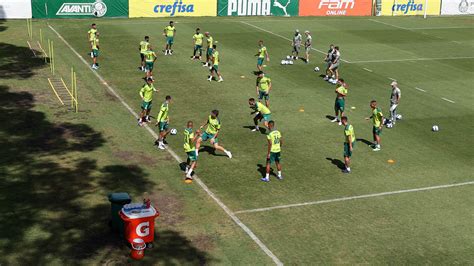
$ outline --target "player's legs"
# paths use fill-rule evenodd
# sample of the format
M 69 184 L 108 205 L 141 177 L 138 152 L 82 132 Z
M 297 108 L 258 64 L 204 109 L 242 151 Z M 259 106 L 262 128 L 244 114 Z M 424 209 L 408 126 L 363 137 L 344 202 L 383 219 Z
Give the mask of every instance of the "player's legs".
M 396 114 L 396 112 L 397 104 L 391 104 L 390 109 L 390 120 L 391 120 L 394 125 L 396 121 L 397 112 Z
M 254 131 L 259 131 L 259 127 L 258 125 L 259 121 L 261 121 L 263 117 L 259 112 L 254 118 L 253 120 L 254 122 L 254 129 L 251 130 Z
M 265 104 L 268 108 L 270 106 L 269 95 L 270 94 L 266 94 L 264 98 L 265 98 Z
M 218 82 L 222 82 L 223 80 L 222 76 L 221 75 L 220 71 L 216 70 L 216 73 L 219 79 L 218 78 Z
M 141 70 L 144 71 L 145 69 L 145 61 L 144 54 L 142 53 L 140 53 L 141 63 Z
M 339 99 L 336 99 L 334 107 L 335 112 L 335 116 L 333 120 L 330 121 L 332 122 L 337 122 L 341 120 L 339 120 L 339 116 L 340 108 Z
M 193 160 L 195 161 L 191 161 L 191 163 L 189 167 L 186 172 L 186 178 L 188 179 L 192 179 L 192 174 L 195 169 L 196 169 L 197 165 L 197 161 Z
M 203 141 L 202 136 L 198 138 L 196 142 L 196 156 L 198 156 L 200 148 L 202 141 Z
M 377 129 L 374 125 L 373 130 L 373 137 L 374 141 L 373 150 L 375 151 L 379 151 L 380 149 L 381 140 L 380 133 L 381 135 L 381 131 L 378 127 Z
M 226 150 L 223 146 L 219 145 L 218 141 L 216 141 L 218 140 L 213 138 L 210 142 L 211 142 L 211 143 L 215 149 L 223 152 L 231 159 L 232 157 L 232 155 L 230 151 Z

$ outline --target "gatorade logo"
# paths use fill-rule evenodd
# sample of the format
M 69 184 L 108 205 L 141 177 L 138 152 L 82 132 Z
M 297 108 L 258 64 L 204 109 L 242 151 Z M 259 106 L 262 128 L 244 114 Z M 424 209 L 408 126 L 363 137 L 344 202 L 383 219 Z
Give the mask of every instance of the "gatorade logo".
M 156 13 L 164 13 L 169 15 L 170 16 L 181 15 L 178 13 L 193 13 L 195 9 L 194 4 L 187 4 L 182 2 L 184 1 L 180 0 L 176 0 L 172 5 L 162 4 L 155 5 L 153 11 Z
M 143 237 L 148 236 L 150 234 L 149 223 L 150 222 L 142 222 L 144 223 L 140 223 L 136 228 L 136 233 L 138 236 Z

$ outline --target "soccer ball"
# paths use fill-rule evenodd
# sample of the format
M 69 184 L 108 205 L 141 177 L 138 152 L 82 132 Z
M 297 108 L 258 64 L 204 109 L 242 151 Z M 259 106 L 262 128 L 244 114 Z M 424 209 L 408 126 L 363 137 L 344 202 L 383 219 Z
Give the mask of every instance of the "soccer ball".
M 285 60 L 281 60 L 281 65 L 286 65 L 287 63 L 287 61 Z
M 393 128 L 393 124 L 389 119 L 386 123 L 386 127 L 389 128 Z
M 292 58 L 290 55 L 287 55 L 286 59 L 289 60 Z
M 432 131 L 434 132 L 438 132 L 439 131 L 439 127 L 437 125 L 433 125 L 432 127 Z
M 314 70 L 316 72 L 320 71 L 319 67 L 315 67 Z
M 293 65 L 293 61 L 291 60 L 289 60 L 288 63 L 289 65 Z
M 170 130 L 171 135 L 176 135 L 177 133 L 177 129 L 174 128 Z
M 401 114 L 397 114 L 396 117 L 397 120 L 401 120 L 402 119 L 402 115 Z

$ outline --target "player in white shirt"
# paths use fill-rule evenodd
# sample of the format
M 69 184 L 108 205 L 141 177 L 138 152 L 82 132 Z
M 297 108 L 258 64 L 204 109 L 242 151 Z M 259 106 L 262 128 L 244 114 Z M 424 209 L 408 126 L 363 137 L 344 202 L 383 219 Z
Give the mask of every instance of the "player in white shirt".
M 339 78 L 339 74 L 338 70 L 340 65 L 341 52 L 340 54 L 339 47 L 337 46 L 336 45 L 335 50 L 332 56 L 331 66 L 329 67 L 329 71 L 331 75 L 331 77 L 328 81 L 333 84 L 336 84 Z
M 309 63 L 309 58 L 310 52 L 312 48 L 312 37 L 309 31 L 306 30 L 305 33 L 306 37 L 305 44 L 305 54 L 306 58 L 305 59 L 305 63 Z
M 394 126 L 395 122 L 396 123 L 397 118 L 397 114 L 396 110 L 398 106 L 401 96 L 401 90 L 399 89 L 397 81 L 392 81 L 391 86 L 392 88 L 390 102 L 390 120 Z
M 292 52 L 292 58 L 296 60 L 298 59 L 298 58 L 300 47 L 302 43 L 302 36 L 299 31 L 300 30 L 296 29 L 295 32 L 292 42 L 293 49 Z

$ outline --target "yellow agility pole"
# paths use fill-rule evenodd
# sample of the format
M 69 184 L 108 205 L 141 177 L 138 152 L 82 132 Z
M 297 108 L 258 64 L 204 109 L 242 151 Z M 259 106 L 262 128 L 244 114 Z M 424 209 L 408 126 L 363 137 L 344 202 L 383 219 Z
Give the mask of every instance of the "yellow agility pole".
M 77 85 L 76 72 L 73 72 L 73 79 L 74 81 L 73 92 L 75 103 L 75 112 L 78 113 L 78 102 Z
M 50 64 L 51 64 L 52 75 L 55 75 L 55 64 L 54 47 L 54 43 L 55 42 L 51 41 L 51 50 L 50 54 L 51 58 Z
M 30 19 L 26 19 L 27 26 L 27 30 L 29 38 L 32 39 L 33 35 L 32 30 L 32 20 Z
M 71 69 L 71 86 L 72 94 L 71 103 L 71 107 L 75 108 L 74 107 L 74 70 L 72 66 Z
M 52 70 L 51 61 L 52 61 L 51 54 L 51 41 L 52 40 L 48 39 L 48 52 L 49 56 L 50 70 L 52 74 Z
M 40 37 L 40 42 L 42 46 L 43 44 L 43 37 L 42 30 L 40 27 L 39 31 Z

